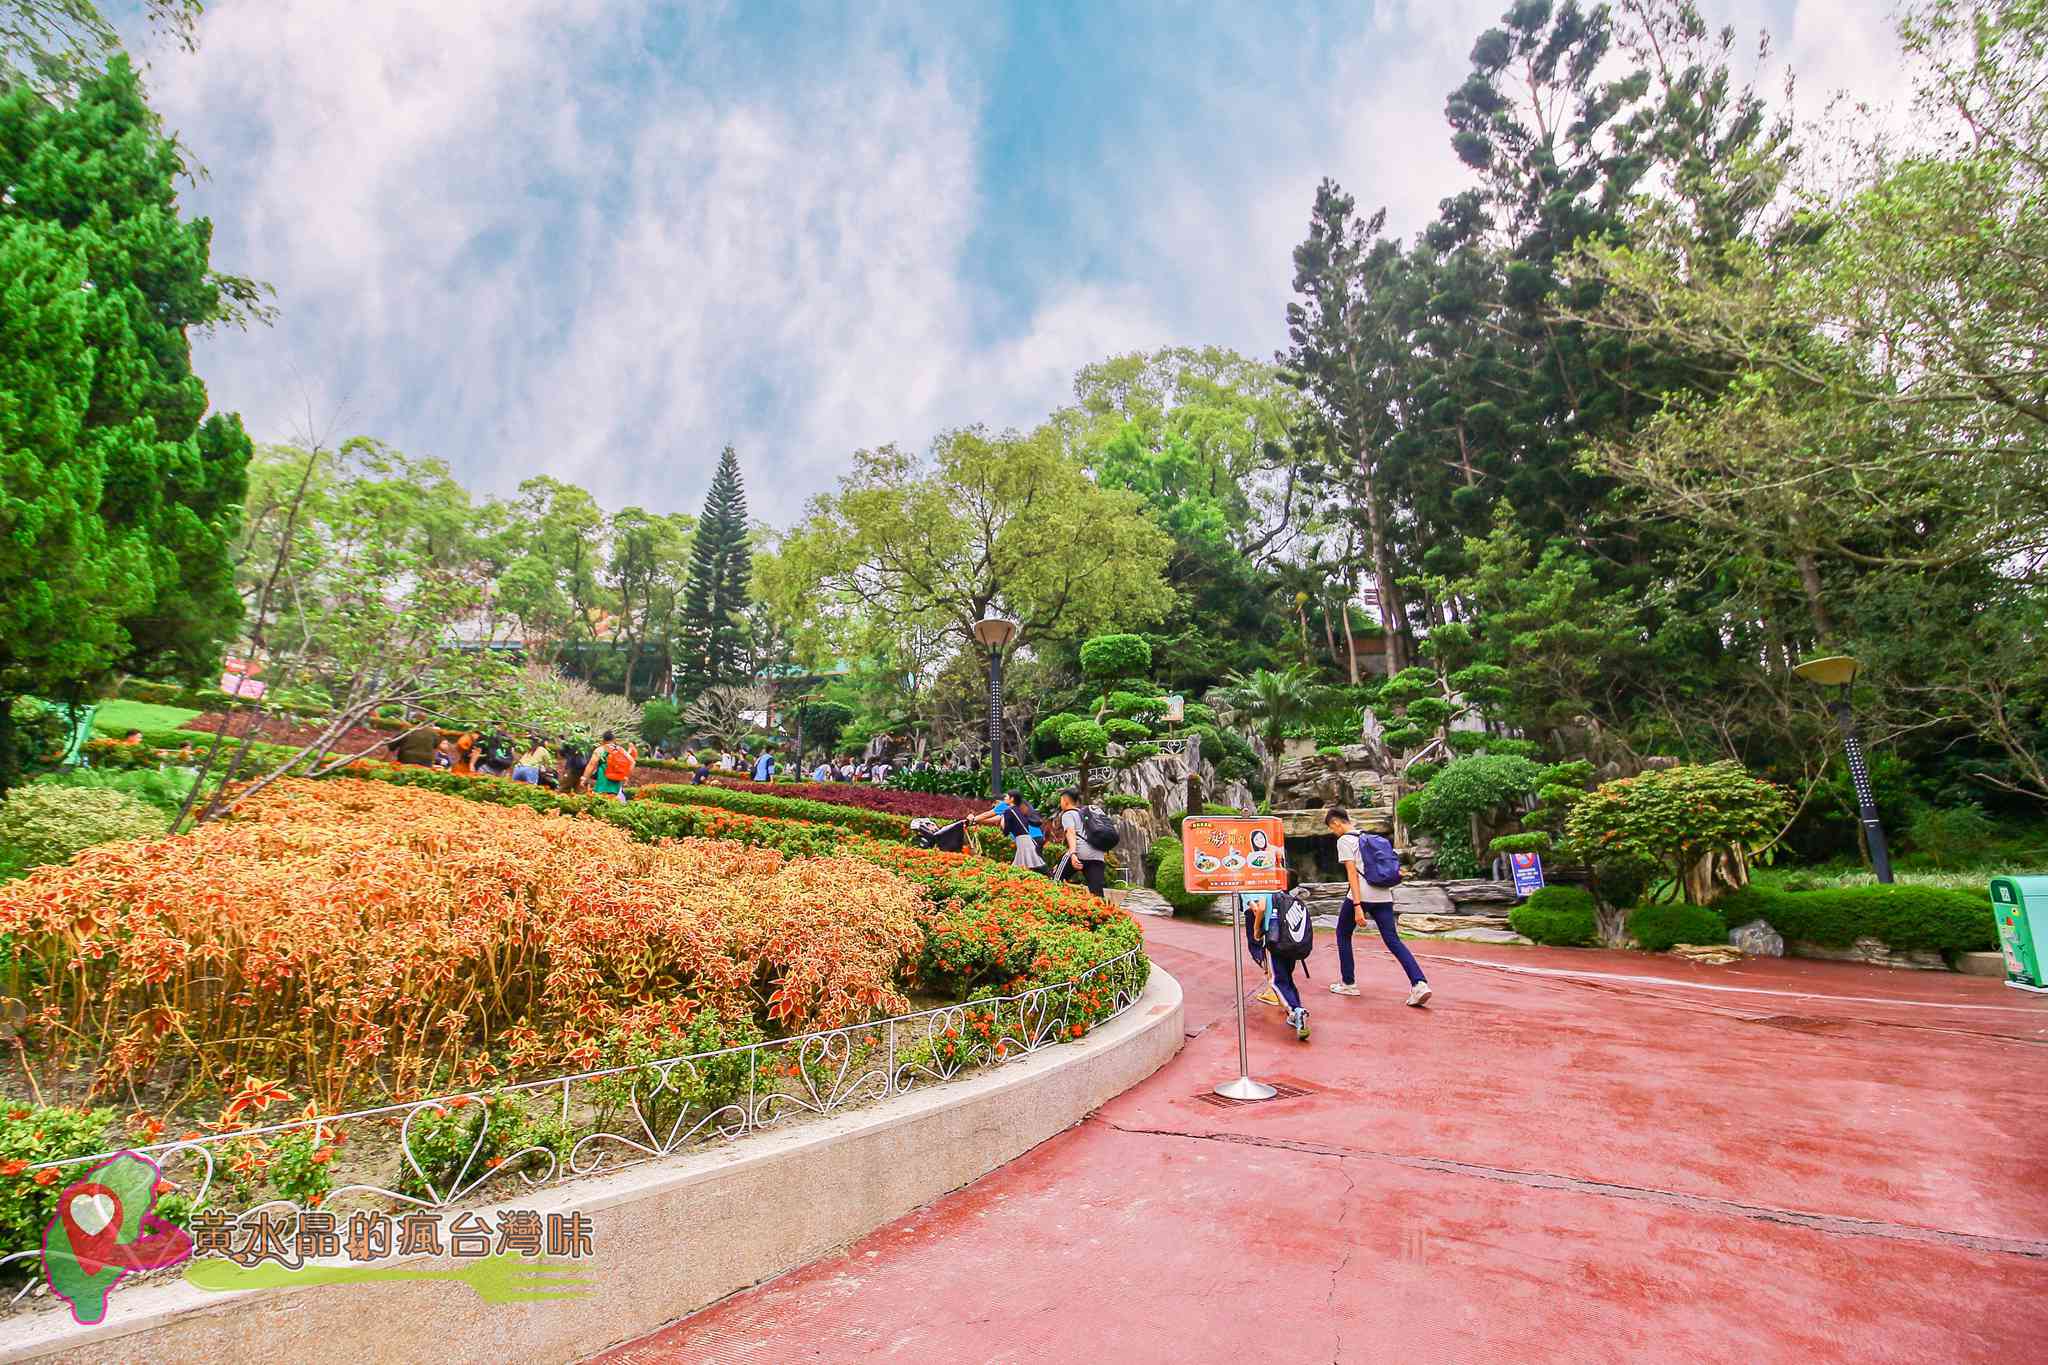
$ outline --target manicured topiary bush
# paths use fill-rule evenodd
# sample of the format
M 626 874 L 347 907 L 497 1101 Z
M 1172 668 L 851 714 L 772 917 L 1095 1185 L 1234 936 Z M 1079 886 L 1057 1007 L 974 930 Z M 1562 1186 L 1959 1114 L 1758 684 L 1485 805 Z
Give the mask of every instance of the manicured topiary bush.
M 1551 886 L 1537 890 L 1528 901 L 1510 910 L 1509 923 L 1514 930 L 1540 944 L 1555 946 L 1593 946 L 1597 943 L 1596 908 L 1592 895 L 1579 887 Z
M 1908 885 L 1868 885 L 1783 893 L 1752 887 L 1724 896 L 1716 906 L 1731 923 L 1745 923 L 1761 917 L 1790 942 L 1806 942 L 1831 947 L 1847 947 L 1860 938 L 1876 939 L 1893 949 L 1953 952 L 1988 951 L 1997 948 L 1997 932 L 1987 894 Z
M 1727 920 L 1715 910 L 1680 903 L 1639 907 L 1627 918 L 1627 930 L 1646 951 L 1665 952 L 1677 944 L 1725 944 L 1728 940 Z
M 1180 840 L 1167 838 L 1156 842 L 1153 847 L 1156 866 L 1154 889 L 1178 911 L 1196 913 L 1208 910 L 1213 903 L 1213 896 L 1187 892 L 1183 879 L 1184 850 Z

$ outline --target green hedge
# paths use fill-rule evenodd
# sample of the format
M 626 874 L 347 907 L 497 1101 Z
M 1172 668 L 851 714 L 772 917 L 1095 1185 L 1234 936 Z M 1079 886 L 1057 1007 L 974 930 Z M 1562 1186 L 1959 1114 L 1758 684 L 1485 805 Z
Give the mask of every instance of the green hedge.
M 1681 903 L 1642 906 L 1632 912 L 1626 922 L 1628 931 L 1646 951 L 1665 952 L 1677 944 L 1725 944 L 1729 941 L 1727 920 L 1715 910 Z
M 1510 928 L 1540 944 L 1571 947 L 1596 946 L 1598 941 L 1596 909 L 1593 897 L 1582 888 L 1570 886 L 1548 886 L 1538 890 L 1524 903 L 1513 908 L 1509 914 Z
M 895 843 L 909 840 L 909 818 L 892 813 L 853 806 L 729 789 L 718 786 L 662 783 L 633 789 L 635 800 L 651 799 L 677 805 L 718 807 L 743 814 L 794 819 L 837 825 L 861 831 Z
M 1716 905 L 1728 921 L 1739 924 L 1762 918 L 1790 942 L 1805 942 L 1831 947 L 1847 947 L 1860 938 L 1876 939 L 1894 950 L 1930 950 L 1948 952 L 1990 951 L 1997 948 L 1997 931 L 1987 893 L 1904 885 L 1870 885 L 1797 892 L 1772 891 L 1753 886 L 1724 896 Z
M 1178 911 L 1193 913 L 1207 912 L 1215 900 L 1212 895 L 1191 893 L 1184 886 L 1184 851 L 1180 840 L 1164 837 L 1153 844 L 1152 856 L 1157 859 L 1153 888 Z
M 705 785 L 663 783 L 632 789 L 634 800 L 651 799 L 671 804 L 715 807 L 747 815 L 836 825 L 894 843 L 912 842 L 909 817 L 868 808 Z M 1014 855 L 1014 848 L 996 829 L 971 826 L 966 832 L 975 852 L 1006 862 Z

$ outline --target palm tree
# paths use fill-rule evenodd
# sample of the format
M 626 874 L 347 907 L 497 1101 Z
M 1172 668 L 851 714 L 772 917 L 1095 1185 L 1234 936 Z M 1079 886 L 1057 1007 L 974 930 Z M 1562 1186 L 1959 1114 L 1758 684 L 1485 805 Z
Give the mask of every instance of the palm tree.
M 1309 716 L 1314 704 L 1316 688 L 1300 665 L 1291 664 L 1283 670 L 1254 669 L 1250 674 L 1233 673 L 1227 678 L 1222 698 L 1232 710 L 1252 724 L 1265 742 L 1271 758 L 1265 784 L 1265 803 L 1270 810 L 1276 782 L 1281 750 L 1287 730 Z

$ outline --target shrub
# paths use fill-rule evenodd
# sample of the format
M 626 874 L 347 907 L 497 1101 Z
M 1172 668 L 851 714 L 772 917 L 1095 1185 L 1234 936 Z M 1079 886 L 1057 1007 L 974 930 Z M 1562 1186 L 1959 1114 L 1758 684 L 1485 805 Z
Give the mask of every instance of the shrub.
M 1542 770 L 1537 764 L 1517 755 L 1487 753 L 1455 759 L 1436 774 L 1420 792 L 1415 822 L 1419 827 L 1443 835 L 1468 830 L 1470 817 L 1482 815 L 1534 791 Z
M 1148 739 L 1151 732 L 1146 725 L 1136 721 L 1118 717 L 1114 717 L 1102 723 L 1102 727 L 1112 742 L 1123 744 L 1132 744 Z
M 176 814 L 196 780 L 192 772 L 181 770 L 164 770 L 153 768 L 76 769 L 40 778 L 40 784 L 79 790 L 104 790 L 120 792 L 169 815 Z
M 1687 871 L 1706 855 L 1757 847 L 1782 824 L 1790 808 L 1782 791 L 1730 761 L 1707 765 L 1685 765 L 1606 783 L 1576 802 L 1565 819 L 1566 846 L 1590 863 L 1616 862 L 1645 864 L 1660 868 L 1684 886 Z
M 1184 852 L 1182 843 L 1177 839 L 1167 838 L 1155 842 L 1156 870 L 1154 876 L 1154 889 L 1178 911 L 1197 913 L 1207 911 L 1213 904 L 1213 896 L 1188 892 L 1184 884 Z
M 1079 661 L 1083 671 L 1089 678 L 1103 681 L 1140 677 L 1150 671 L 1153 651 L 1145 638 L 1134 634 L 1110 634 L 1093 637 L 1083 642 L 1079 651 Z
M 1637 905 L 1649 889 L 1656 869 L 1651 864 L 1617 859 L 1595 863 L 1593 870 L 1594 888 L 1599 898 L 1617 909 L 1629 909 Z
M 1877 940 L 1896 950 L 1928 950 L 1948 952 L 1988 951 L 1998 947 L 1996 927 L 1987 893 L 1908 885 L 1870 885 L 1778 893 L 1754 886 L 1725 895 L 1715 906 L 1731 921 L 1741 924 L 1761 917 L 1790 942 L 1805 942 L 1831 947 L 1848 947 L 1861 937 Z
M 163 813 L 126 793 L 105 788 L 75 787 L 40 782 L 14 789 L 0 805 L 0 877 L 33 868 L 65 862 L 81 851 L 105 843 L 165 835 L 168 823 Z
M 8 1247 L 20 1250 L 40 1247 L 46 1226 L 56 1214 L 59 1194 L 81 1172 L 56 1169 L 30 1174 L 23 1168 L 43 1161 L 92 1155 L 113 1146 L 115 1110 L 38 1105 L 13 1105 L 0 1109 L 0 1237 Z
M 650 744 L 660 744 L 676 731 L 680 718 L 679 709 L 674 702 L 664 698 L 656 698 L 648 701 L 641 708 L 639 730 L 642 737 Z
M 1109 793 L 1098 798 L 1098 802 L 1104 810 L 1112 813 L 1129 810 L 1149 809 L 1149 803 L 1144 797 L 1132 794 L 1120 793 Z
M 1929 865 L 1942 870 L 1972 866 L 1982 862 L 1999 840 L 1999 827 L 1975 804 L 1966 804 L 1950 807 L 1923 806 L 1917 809 L 1904 831 L 1907 845 Z
M 1680 903 L 1639 907 L 1627 917 L 1627 929 L 1645 951 L 1665 952 L 1677 944 L 1727 944 L 1728 926 L 1724 916 L 1712 909 Z
M 1540 944 L 1571 947 L 1596 945 L 1598 941 L 1595 904 L 1591 895 L 1578 887 L 1553 886 L 1540 889 L 1526 902 L 1510 910 L 1509 923 L 1514 930 Z

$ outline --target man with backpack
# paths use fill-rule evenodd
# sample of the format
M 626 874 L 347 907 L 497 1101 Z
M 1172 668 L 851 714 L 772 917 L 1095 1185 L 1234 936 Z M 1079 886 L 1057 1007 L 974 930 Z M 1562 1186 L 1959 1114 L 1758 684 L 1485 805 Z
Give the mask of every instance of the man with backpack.
M 1060 793 L 1060 824 L 1065 831 L 1069 850 L 1055 869 L 1053 880 L 1064 882 L 1077 865 L 1090 893 L 1098 899 L 1105 898 L 1106 871 L 1104 855 L 1120 841 L 1120 834 L 1115 824 L 1097 807 L 1081 807 L 1079 790 L 1069 787 Z
M 1398 856 L 1390 842 L 1382 836 L 1354 831 L 1348 811 L 1334 806 L 1325 812 L 1325 825 L 1337 838 L 1338 858 L 1347 878 L 1347 894 L 1340 908 L 1336 929 L 1341 980 L 1330 985 L 1331 992 L 1355 997 L 1360 993 L 1355 983 L 1352 938 L 1360 911 L 1371 916 L 1386 946 L 1405 970 L 1411 987 L 1406 1003 L 1414 1008 L 1425 1005 L 1433 993 L 1416 960 L 1397 933 L 1393 891 L 1402 879 Z
M 613 732 L 608 730 L 603 733 L 600 744 L 591 756 L 583 775 L 597 795 L 622 802 L 626 801 L 625 788 L 637 761 L 632 746 L 618 743 Z
M 1287 1011 L 1287 1022 L 1296 1032 L 1297 1038 L 1305 1043 L 1310 1037 L 1309 1019 L 1292 976 L 1295 964 L 1304 963 L 1313 950 L 1313 918 L 1306 903 L 1285 892 L 1249 893 L 1243 896 L 1244 929 L 1253 962 L 1265 965 L 1270 961 L 1272 989 Z M 1291 887 L 1294 878 L 1290 871 L 1288 880 Z

